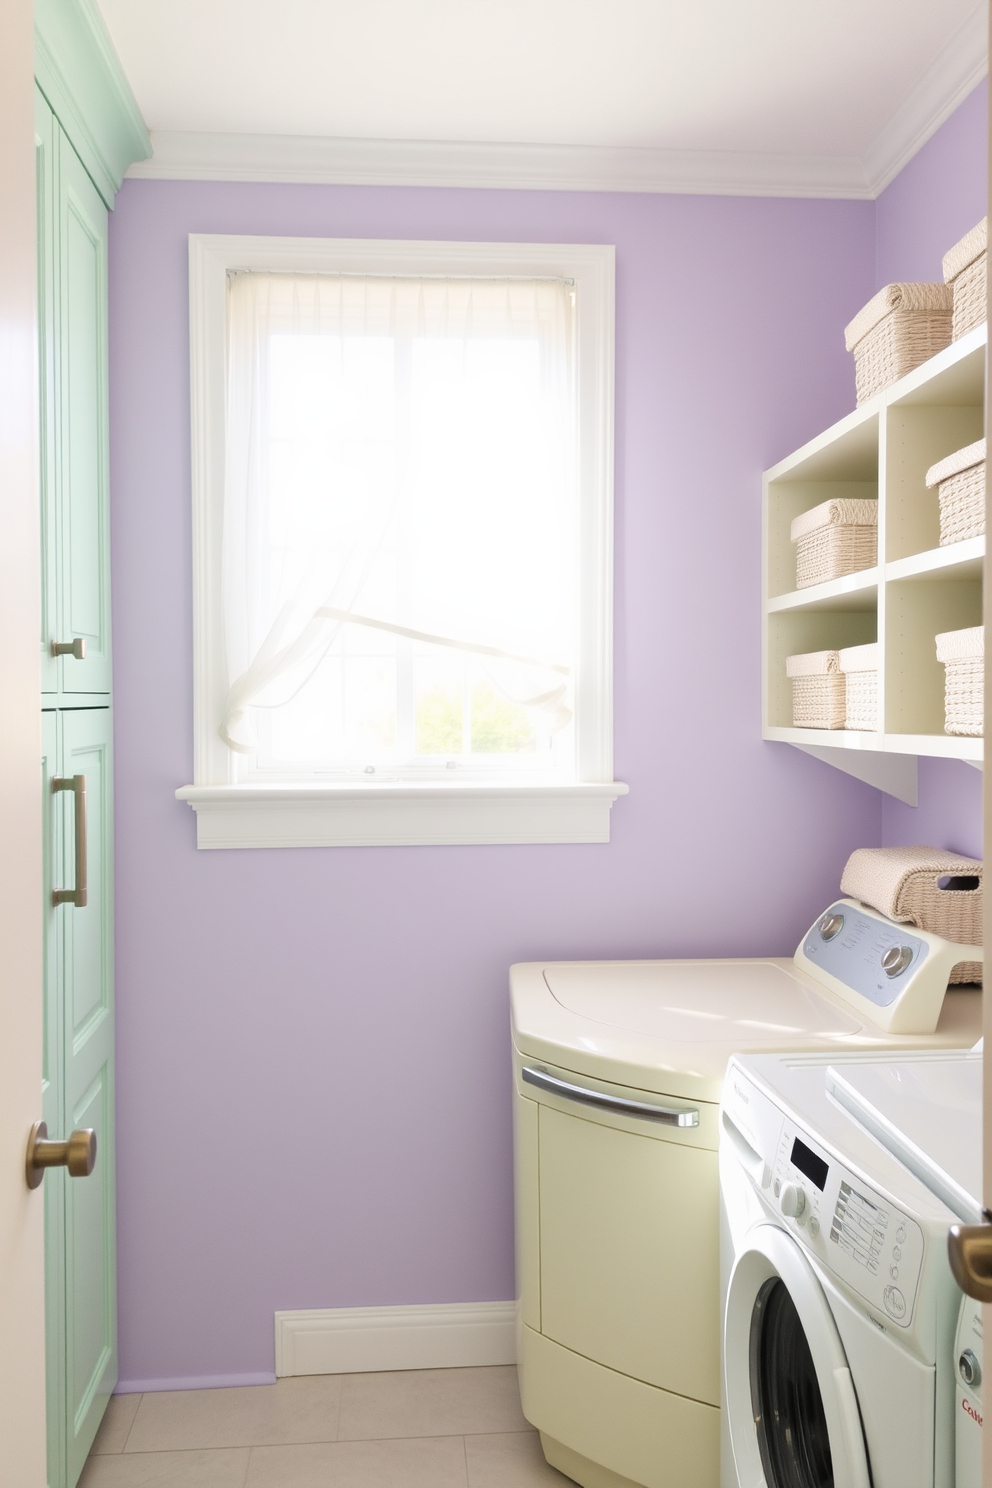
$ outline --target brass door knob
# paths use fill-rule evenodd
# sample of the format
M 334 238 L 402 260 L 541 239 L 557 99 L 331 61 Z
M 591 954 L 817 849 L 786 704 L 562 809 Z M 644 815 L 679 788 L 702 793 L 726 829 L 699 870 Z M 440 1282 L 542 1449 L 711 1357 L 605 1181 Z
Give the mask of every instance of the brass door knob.
M 66 1166 L 71 1177 L 87 1177 L 94 1171 L 97 1152 L 96 1132 L 92 1129 L 76 1129 L 67 1140 L 60 1142 L 47 1139 L 47 1125 L 43 1120 L 34 1124 L 29 1135 L 26 1158 L 26 1180 L 29 1188 L 34 1189 L 41 1184 L 46 1167 Z
M 955 1280 L 965 1294 L 984 1303 L 992 1302 L 992 1223 L 987 1222 L 980 1225 L 955 1225 L 949 1229 L 948 1250 L 951 1270 Z

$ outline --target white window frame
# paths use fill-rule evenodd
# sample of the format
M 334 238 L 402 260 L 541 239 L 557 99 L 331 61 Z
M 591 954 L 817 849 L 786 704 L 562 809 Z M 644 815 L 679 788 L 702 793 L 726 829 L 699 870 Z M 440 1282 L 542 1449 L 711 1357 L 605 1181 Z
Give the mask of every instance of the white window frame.
M 199 848 L 608 842 L 611 806 L 628 787 L 613 780 L 612 635 L 613 600 L 614 250 L 612 246 L 189 235 L 194 669 L 194 782 L 175 793 L 195 810 Z M 216 732 L 227 693 L 221 606 L 220 567 L 225 451 L 227 276 L 234 269 L 263 272 L 295 271 L 416 276 L 561 277 L 575 281 L 577 316 L 580 519 L 580 645 L 576 686 L 576 780 L 570 783 L 402 781 L 261 784 L 234 782 L 231 756 Z

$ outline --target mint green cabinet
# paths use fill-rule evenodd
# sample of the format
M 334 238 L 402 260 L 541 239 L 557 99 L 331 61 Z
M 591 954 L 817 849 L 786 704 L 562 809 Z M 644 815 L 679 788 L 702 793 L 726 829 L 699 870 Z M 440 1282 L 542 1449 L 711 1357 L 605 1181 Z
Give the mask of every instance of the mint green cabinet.
M 43 694 L 54 701 L 104 699 L 111 689 L 110 624 L 107 372 L 107 209 L 62 128 L 39 91 L 36 106 L 36 144 L 39 208 L 39 287 L 42 426 L 40 457 L 42 480 L 42 650 Z M 74 642 L 85 655 L 53 654 L 54 647 L 70 648 Z
M 83 1180 L 68 1177 L 65 1169 L 52 1169 L 45 1178 L 48 1477 L 50 1488 L 74 1488 L 117 1378 L 114 1144 L 113 924 L 107 366 L 107 208 L 41 91 L 36 96 L 42 590 L 41 620 L 44 820 L 44 1075 L 42 1115 L 52 1136 L 61 1138 L 78 1127 L 93 1127 L 98 1138 L 95 1172 Z M 81 873 L 87 881 L 86 904 L 54 903 L 54 890 L 74 887 Z M 76 814 L 76 792 L 63 786 L 84 783 L 85 813 Z M 86 836 L 75 834 L 85 818 Z
M 77 1481 L 117 1377 L 115 1239 L 112 791 L 112 716 L 108 707 L 43 711 L 45 973 L 43 1117 L 51 1134 L 61 1136 L 78 1127 L 93 1127 L 98 1140 L 95 1171 L 86 1179 L 69 1178 L 64 1168 L 50 1170 L 45 1176 L 48 1445 L 50 1488 L 71 1488 Z M 60 781 L 85 780 L 85 835 L 76 843 L 76 791 L 56 788 Z M 81 878 L 86 883 L 86 904 L 54 903 L 53 890 L 78 888 Z

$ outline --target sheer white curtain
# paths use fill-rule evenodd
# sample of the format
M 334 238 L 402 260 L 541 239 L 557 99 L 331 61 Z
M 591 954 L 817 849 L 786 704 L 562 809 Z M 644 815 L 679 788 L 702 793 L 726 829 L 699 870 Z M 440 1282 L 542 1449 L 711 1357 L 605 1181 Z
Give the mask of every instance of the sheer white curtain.
M 547 735 L 568 728 L 575 650 L 576 513 L 572 294 L 564 281 L 418 279 L 244 272 L 229 276 L 226 460 L 222 592 L 229 693 L 219 732 L 231 750 L 250 756 L 258 747 L 259 710 L 285 710 L 310 684 L 323 661 L 356 627 L 377 646 L 415 647 L 420 655 L 460 653 L 481 665 L 502 694 L 528 709 Z M 402 740 L 391 751 L 402 762 Z

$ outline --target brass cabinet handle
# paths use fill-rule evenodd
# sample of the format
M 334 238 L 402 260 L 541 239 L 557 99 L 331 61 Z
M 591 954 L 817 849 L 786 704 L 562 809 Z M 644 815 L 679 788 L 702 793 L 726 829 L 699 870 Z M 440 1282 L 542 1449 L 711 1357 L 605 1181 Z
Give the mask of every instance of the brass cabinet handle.
M 86 776 L 81 774 L 68 777 L 54 777 L 52 781 L 52 792 L 69 791 L 74 792 L 75 886 L 71 889 L 55 889 L 52 896 L 54 905 L 69 903 L 78 908 L 87 907 L 87 828 L 86 805 Z
M 70 642 L 57 642 L 53 640 L 51 644 L 51 653 L 53 657 L 64 655 L 70 655 L 78 660 L 85 660 L 86 654 L 86 638 L 76 637 Z
M 978 1225 L 957 1225 L 950 1228 L 948 1238 L 948 1249 L 950 1265 L 955 1281 L 965 1294 L 984 1303 L 992 1302 L 992 1222 Z
M 66 1141 L 60 1142 L 47 1139 L 47 1125 L 43 1120 L 32 1125 L 28 1141 L 25 1167 L 27 1186 L 34 1190 L 41 1184 L 46 1167 L 67 1166 L 70 1177 L 87 1177 L 94 1171 L 97 1152 L 97 1141 L 94 1129 L 76 1129 Z

